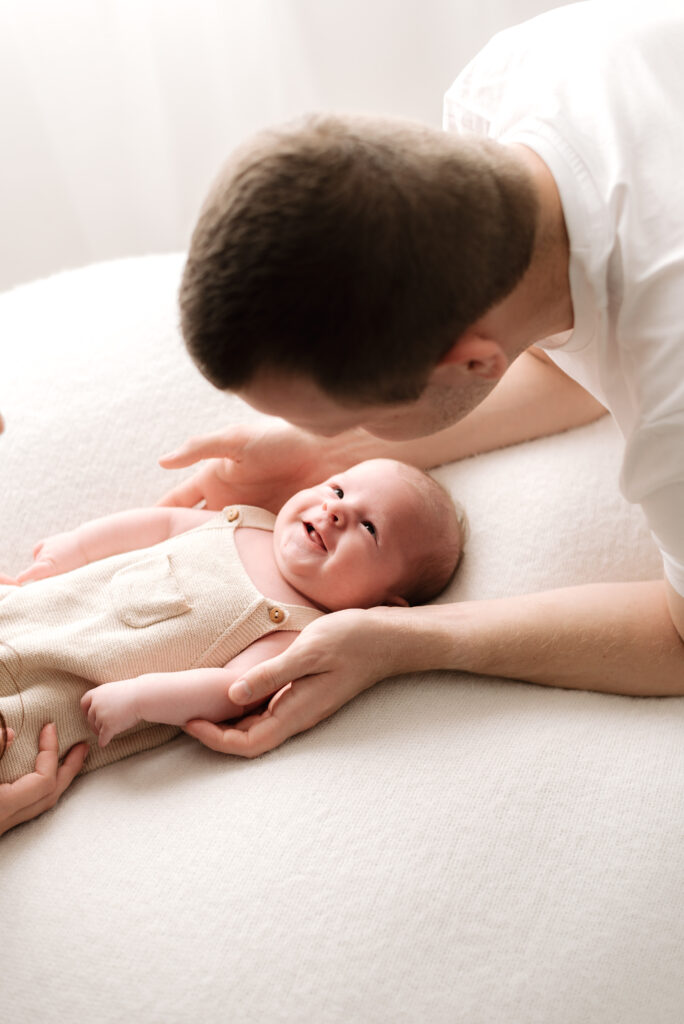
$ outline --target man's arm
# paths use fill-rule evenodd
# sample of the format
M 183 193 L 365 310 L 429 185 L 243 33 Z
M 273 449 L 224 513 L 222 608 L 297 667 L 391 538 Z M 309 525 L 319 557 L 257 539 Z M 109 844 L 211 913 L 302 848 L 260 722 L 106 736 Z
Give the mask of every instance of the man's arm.
M 462 420 L 434 435 L 403 442 L 385 442 L 371 437 L 368 443 L 379 448 L 374 455 L 362 455 L 357 459 L 384 455 L 427 468 L 557 433 L 592 422 L 605 414 L 606 409 L 580 385 L 561 370 L 541 349 L 530 348 L 518 357 L 485 400 Z
M 204 500 L 211 509 L 234 503 L 256 504 L 276 512 L 295 491 L 309 486 L 364 459 L 379 457 L 399 458 L 423 469 L 589 423 L 605 413 L 605 409 L 576 382 L 563 373 L 540 349 L 529 349 L 518 357 L 485 401 L 462 420 L 437 434 L 405 442 L 383 441 L 360 428 L 332 438 L 319 438 L 278 421 L 262 421 L 250 426 L 242 424 L 212 435 L 189 439 L 178 451 L 159 460 L 167 468 L 184 468 L 204 459 L 212 460 L 161 498 L 163 504 L 185 506 Z
M 664 580 L 646 582 L 591 584 L 510 598 L 442 606 L 450 611 L 442 618 L 439 605 L 415 611 L 426 614 L 422 628 L 433 633 L 449 667 L 471 672 L 569 688 L 633 696 L 684 696 L 684 646 L 669 612 Z
M 684 696 L 684 645 L 670 617 L 664 581 L 640 583 L 592 584 L 509 598 L 410 608 L 381 608 L 336 612 L 310 624 L 284 654 L 253 669 L 231 687 L 229 695 L 236 703 L 254 701 L 292 680 L 291 687 L 262 714 L 217 732 L 210 747 L 251 758 L 278 745 L 287 738 L 318 723 L 379 679 L 415 671 L 446 669 L 548 685 L 632 696 Z

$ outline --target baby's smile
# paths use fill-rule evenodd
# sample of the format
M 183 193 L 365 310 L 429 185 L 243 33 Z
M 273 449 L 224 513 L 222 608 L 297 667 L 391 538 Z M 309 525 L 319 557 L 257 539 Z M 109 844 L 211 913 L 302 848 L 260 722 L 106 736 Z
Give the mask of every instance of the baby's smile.
M 421 579 L 424 571 L 419 552 L 441 551 L 445 545 L 432 526 L 447 523 L 452 535 L 460 535 L 449 499 L 426 497 L 426 492 L 436 485 L 420 471 L 390 459 L 366 460 L 341 472 L 333 478 L 298 492 L 289 499 L 278 513 L 273 540 L 277 568 L 286 582 L 318 607 L 330 610 L 386 604 L 404 605 L 408 603 L 402 592 L 411 573 Z M 446 505 L 452 511 L 441 514 Z
M 314 545 L 327 552 L 327 547 L 320 533 L 315 528 L 311 522 L 304 522 L 304 526 L 307 532 L 307 535 Z

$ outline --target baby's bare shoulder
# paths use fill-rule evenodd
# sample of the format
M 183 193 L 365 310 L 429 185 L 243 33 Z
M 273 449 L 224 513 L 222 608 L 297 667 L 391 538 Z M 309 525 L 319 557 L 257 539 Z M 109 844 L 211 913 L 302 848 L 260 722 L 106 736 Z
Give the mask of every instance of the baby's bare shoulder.
M 204 509 L 177 507 L 163 509 L 169 516 L 169 537 L 174 536 L 200 526 L 218 514 L 216 511 Z

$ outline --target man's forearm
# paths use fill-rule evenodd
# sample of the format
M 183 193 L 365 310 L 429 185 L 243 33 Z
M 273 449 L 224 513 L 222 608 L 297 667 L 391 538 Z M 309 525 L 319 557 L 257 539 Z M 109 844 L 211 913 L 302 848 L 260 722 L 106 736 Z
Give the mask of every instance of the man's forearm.
M 504 599 L 428 606 L 423 608 L 378 610 L 394 640 L 394 673 L 430 669 L 449 669 L 570 688 L 636 696 L 663 696 L 684 695 L 684 646 L 670 618 L 663 581 L 622 584 L 593 584 Z
M 465 418 L 442 431 L 422 438 L 398 442 L 386 441 L 359 430 L 322 442 L 330 451 L 330 462 L 335 470 L 365 459 L 379 457 L 395 458 L 423 468 L 427 468 L 556 433 L 594 421 L 606 411 L 590 394 L 547 359 L 534 354 L 530 351 L 522 354 L 513 364 L 488 397 Z

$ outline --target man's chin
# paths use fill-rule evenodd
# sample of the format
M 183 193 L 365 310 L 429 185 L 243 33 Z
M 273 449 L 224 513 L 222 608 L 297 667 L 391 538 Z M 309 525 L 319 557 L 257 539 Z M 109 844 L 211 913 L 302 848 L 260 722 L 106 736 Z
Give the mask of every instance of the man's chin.
M 364 427 L 367 432 L 378 439 L 393 442 L 407 441 L 432 435 L 443 429 L 447 424 L 437 422 L 424 424 L 409 421 L 392 425 L 370 424 Z

